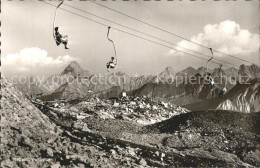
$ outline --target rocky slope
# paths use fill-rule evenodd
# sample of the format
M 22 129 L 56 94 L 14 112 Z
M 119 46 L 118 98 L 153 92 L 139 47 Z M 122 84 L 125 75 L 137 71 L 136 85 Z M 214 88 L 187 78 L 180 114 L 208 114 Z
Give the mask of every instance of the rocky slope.
M 152 101 L 148 104 L 149 98 L 135 98 L 131 100 L 124 100 L 114 101 L 94 99 L 87 100 L 69 108 L 60 108 L 52 111 L 59 116 L 61 114 L 67 118 L 75 118 L 68 121 L 65 127 L 71 128 L 71 133 L 75 138 L 80 137 L 83 142 L 90 139 L 98 146 L 111 152 L 110 157 L 121 160 L 117 166 L 152 167 L 166 167 L 170 166 L 185 167 L 250 167 L 259 166 L 258 150 L 259 142 L 259 112 L 252 115 L 230 111 L 207 111 L 184 113 L 180 111 L 178 113 L 176 107 L 170 107 L 171 103 L 167 103 Z M 146 121 L 151 121 L 158 118 L 162 118 L 161 122 L 149 125 Z M 157 110 L 147 106 L 153 102 L 157 108 Z M 170 111 L 176 111 L 171 119 Z M 59 118 L 56 122 L 63 125 Z M 106 157 L 102 157 L 99 161 L 103 161 Z M 52 118 L 50 113 L 49 117 Z
M 1 167 L 49 167 L 53 168 L 62 167 L 141 167 L 199 167 L 248 167 L 259 166 L 258 150 L 257 145 L 259 141 L 259 113 L 249 115 L 225 111 L 210 111 L 190 113 L 186 110 L 170 103 L 156 99 L 152 100 L 146 97 L 129 97 L 118 100 L 111 100 L 89 99 L 76 104 L 69 103 L 60 108 L 54 108 L 47 106 L 42 102 L 33 101 L 33 104 L 18 91 L 4 77 L 0 79 L 2 88 L 1 92 L 2 102 L 1 111 L 2 115 L 1 128 Z M 227 122 L 232 119 L 231 123 Z
M 200 155 L 209 158 L 220 158 L 226 161 L 230 159 L 236 162 L 233 166 L 251 167 L 247 164 L 252 164 L 257 167 L 260 163 L 260 159 L 256 156 L 260 153 L 259 146 L 259 140 L 260 136 L 259 132 L 260 128 L 260 112 L 250 114 L 231 111 L 218 110 L 216 111 L 197 111 L 176 116 L 168 120 L 143 127 L 143 132 L 150 133 L 157 133 L 161 134 L 166 133 L 170 133 L 170 136 L 165 138 L 163 142 L 164 147 L 182 149 L 184 154 L 191 153 L 195 155 L 193 156 Z
M 1 115 L 2 113 L 1 124 L 2 129 L 1 132 L 1 161 L 2 159 L 1 167 L 7 165 L 11 167 L 15 167 L 17 166 L 14 160 L 20 158 L 26 158 L 29 160 L 34 158 L 37 159 L 41 158 L 41 149 L 46 151 L 47 147 L 43 145 L 49 140 L 53 140 L 57 135 L 59 131 L 55 124 L 51 123 L 48 117 L 42 114 L 35 106 L 31 104 L 29 100 L 24 97 L 20 91 L 17 91 L 10 82 L 8 82 L 6 78 L 2 76 L 1 79 L 1 97 L 2 95 L 1 104 Z M 27 166 L 36 166 L 30 160 Z M 38 162 L 38 167 L 40 164 Z
M 63 114 L 56 110 L 51 109 L 45 105 L 34 102 L 38 109 L 14 87 L 3 75 L 1 78 L 1 100 L 2 98 L 1 107 L 1 167 L 36 167 L 49 168 L 82 167 L 114 167 L 123 166 L 132 167 L 143 166 L 147 167 L 148 165 L 145 159 L 140 154 L 136 153 L 140 150 L 136 147 L 127 146 L 126 144 L 122 143 L 121 144 L 111 138 L 107 140 L 105 137 L 89 132 L 85 132 L 89 129 L 82 128 L 79 121 L 71 115 Z M 78 134 L 82 132 L 85 136 Z

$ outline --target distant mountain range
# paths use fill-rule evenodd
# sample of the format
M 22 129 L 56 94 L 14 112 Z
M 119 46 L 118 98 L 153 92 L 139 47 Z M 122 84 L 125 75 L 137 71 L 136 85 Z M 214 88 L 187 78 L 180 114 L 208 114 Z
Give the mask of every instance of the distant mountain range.
M 201 110 L 210 110 L 214 109 L 229 110 L 237 111 L 250 112 L 256 112 L 260 111 L 260 78 L 255 78 L 250 81 L 248 81 L 248 84 L 241 84 L 239 83 L 234 86 L 231 90 L 222 97 L 218 97 L 213 99 L 202 101 L 198 103 L 191 104 L 184 106 L 186 108 L 194 111 Z
M 256 79 L 260 73 L 260 67 L 255 65 L 241 65 L 239 69 L 232 67 L 226 69 L 222 68 L 209 69 L 208 72 L 212 74 L 216 83 L 214 87 L 204 82 L 205 80 L 203 75 L 206 73 L 206 68 L 202 67 L 196 69 L 192 67 L 188 67 L 179 72 L 175 72 L 174 67 L 167 67 L 161 72 L 156 75 L 150 75 L 144 74 L 142 75 L 130 76 L 123 72 L 116 72 L 103 75 L 104 76 L 92 74 L 88 71 L 83 69 L 77 61 L 72 61 L 60 74 L 51 76 L 41 86 L 24 84 L 16 84 L 15 86 L 23 92 L 32 96 L 30 97 L 37 97 L 43 100 L 57 100 L 61 99 L 66 100 L 82 99 L 94 96 L 105 98 L 115 97 L 119 96 L 122 91 L 126 91 L 128 95 L 156 97 L 166 99 L 180 106 L 187 106 L 193 108 L 193 103 L 197 103 L 201 104 L 210 100 L 214 101 L 219 99 L 219 93 L 225 86 L 228 92 L 225 96 L 230 94 L 230 92 L 236 92 L 238 86 L 237 82 L 240 76 L 248 76 L 248 80 Z M 259 108 L 250 106 L 250 110 L 243 108 L 239 108 L 237 104 L 235 106 L 235 99 L 228 99 L 211 107 L 215 108 L 237 110 L 252 111 L 251 108 Z M 258 101 L 259 95 L 255 94 L 256 98 L 251 98 Z M 250 90 L 250 86 L 246 84 L 245 88 Z M 246 82 L 246 79 L 242 77 L 242 82 Z M 205 108 L 207 107 L 202 105 L 197 107 L 201 107 Z M 228 83 L 227 79 L 232 79 Z M 245 92 L 241 91 L 240 95 Z M 236 96 L 239 96 L 238 91 Z M 243 102 L 244 105 L 247 102 Z M 38 95 L 45 94 L 42 96 Z

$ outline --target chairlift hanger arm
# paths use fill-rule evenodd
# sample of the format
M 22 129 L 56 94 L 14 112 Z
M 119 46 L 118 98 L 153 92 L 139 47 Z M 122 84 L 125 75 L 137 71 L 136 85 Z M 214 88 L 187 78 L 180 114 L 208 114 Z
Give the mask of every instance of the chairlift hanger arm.
M 117 60 L 117 55 L 115 45 L 113 41 L 113 40 L 110 39 L 109 36 L 110 31 L 111 27 L 110 26 L 108 27 L 107 38 L 113 45 L 115 56 L 115 65 L 116 65 L 118 61 Z
M 64 2 L 64 0 L 62 0 L 62 3 L 61 1 L 57 7 L 56 7 L 54 19 L 53 26 L 53 36 L 55 40 L 56 40 L 54 31 L 55 27 L 56 18 L 58 9 Z
M 212 48 L 209 48 L 212 54 L 212 57 L 207 61 L 210 62 L 213 58 L 214 57 Z
M 108 28 L 107 37 L 109 41 L 113 42 L 109 37 L 109 35 L 111 27 L 109 26 Z
M 209 48 L 212 54 L 212 57 L 207 61 L 207 65 L 206 68 L 208 74 L 208 66 L 209 62 L 213 59 L 214 56 L 212 48 Z

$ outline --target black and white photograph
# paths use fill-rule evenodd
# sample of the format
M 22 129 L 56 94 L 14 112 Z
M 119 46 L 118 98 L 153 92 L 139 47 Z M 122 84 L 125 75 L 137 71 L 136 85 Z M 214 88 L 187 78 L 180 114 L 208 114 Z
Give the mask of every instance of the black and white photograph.
M 1 86 L 0 148 L 1 152 L 0 163 L 3 168 L 122 168 L 205 167 L 255 168 L 260 167 L 260 28 L 259 20 L 260 1 L 254 0 L 80 0 L 1 0 L 0 66 Z

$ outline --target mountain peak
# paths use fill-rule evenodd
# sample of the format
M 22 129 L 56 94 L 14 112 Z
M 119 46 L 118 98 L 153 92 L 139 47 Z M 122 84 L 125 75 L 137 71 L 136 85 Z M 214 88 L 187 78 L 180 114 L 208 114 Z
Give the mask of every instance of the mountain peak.
M 171 66 L 169 66 L 165 68 L 165 71 L 174 71 L 173 67 Z
M 206 68 L 204 67 L 199 67 L 196 71 L 196 73 L 198 73 L 202 75 L 204 75 L 206 72 Z M 213 71 L 209 68 L 208 67 L 208 72 L 212 73 L 211 72 Z
M 240 76 L 244 76 L 254 78 L 256 78 L 260 76 L 260 67 L 255 64 L 247 65 L 244 64 L 240 66 L 238 72 L 238 73 Z
M 65 68 L 61 74 L 62 75 L 67 74 L 75 76 L 77 76 L 77 74 L 80 74 L 84 72 L 84 71 L 77 61 L 71 61 L 67 67 Z
M 232 66 L 232 67 L 227 68 L 227 70 L 236 71 L 238 71 L 238 69 Z
M 194 70 L 196 69 L 191 66 L 190 66 L 185 69 L 183 70 Z
M 73 61 L 71 61 L 68 66 L 76 66 L 80 67 L 79 63 L 75 60 Z
M 207 69 L 204 67 L 200 67 L 196 70 L 201 71 L 199 70 L 204 71 Z M 210 69 L 209 68 L 209 70 L 210 70 Z
M 175 75 L 175 71 L 174 71 L 173 67 L 169 66 L 165 68 L 163 72 L 160 73 L 160 75 L 168 76 L 172 76 Z
M 190 66 L 186 68 L 179 72 L 182 73 L 193 74 L 196 70 L 196 69 Z

